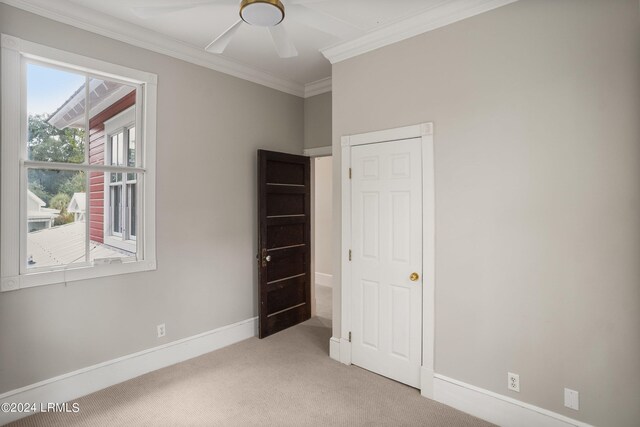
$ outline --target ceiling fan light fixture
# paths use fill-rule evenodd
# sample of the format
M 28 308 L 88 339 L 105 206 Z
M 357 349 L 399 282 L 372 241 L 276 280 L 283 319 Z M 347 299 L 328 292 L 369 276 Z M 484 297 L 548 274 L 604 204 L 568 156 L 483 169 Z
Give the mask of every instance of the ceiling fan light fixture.
M 280 0 L 242 0 L 240 7 L 240 16 L 243 21 L 251 25 L 267 27 L 272 27 L 278 25 L 285 17 L 284 6 Z

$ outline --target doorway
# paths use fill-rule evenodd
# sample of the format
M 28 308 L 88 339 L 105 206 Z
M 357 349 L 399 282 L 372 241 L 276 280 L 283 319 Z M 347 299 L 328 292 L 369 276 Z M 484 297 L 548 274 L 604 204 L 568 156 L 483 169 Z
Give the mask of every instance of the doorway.
M 312 166 L 312 232 L 313 238 L 312 242 L 313 290 L 312 296 L 314 304 L 312 304 L 312 314 L 320 320 L 326 326 L 331 326 L 332 316 L 333 271 L 332 264 L 332 217 L 333 213 L 332 194 L 332 156 L 320 156 L 311 158 Z
M 351 263 L 352 301 L 352 363 L 364 368 L 414 387 L 420 386 L 422 302 L 422 191 L 421 138 L 353 146 L 351 159 L 352 253 Z
M 433 148 L 433 126 L 430 122 L 422 124 L 341 137 L 341 260 L 341 336 L 332 350 L 332 357 L 346 364 L 353 363 L 380 374 L 421 389 L 422 395 L 430 398 L 433 394 L 435 263 L 434 251 L 435 245 L 435 198 Z

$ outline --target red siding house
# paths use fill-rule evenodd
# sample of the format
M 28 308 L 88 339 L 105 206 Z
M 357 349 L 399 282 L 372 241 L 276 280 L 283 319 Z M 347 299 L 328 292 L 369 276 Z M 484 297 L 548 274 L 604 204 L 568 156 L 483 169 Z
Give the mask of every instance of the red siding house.
M 136 92 L 133 87 L 119 83 L 94 79 L 89 79 L 90 126 L 89 133 L 89 163 L 119 165 L 135 163 L 135 112 Z M 130 252 L 135 252 L 135 177 L 123 177 L 119 174 L 107 174 L 100 172 L 90 173 L 89 204 L 90 238 L 92 242 L 109 245 Z M 70 127 L 82 127 L 85 115 L 84 109 L 86 93 L 86 86 L 82 85 L 72 96 L 49 117 L 48 122 L 59 129 Z M 110 181 L 105 183 L 105 176 Z

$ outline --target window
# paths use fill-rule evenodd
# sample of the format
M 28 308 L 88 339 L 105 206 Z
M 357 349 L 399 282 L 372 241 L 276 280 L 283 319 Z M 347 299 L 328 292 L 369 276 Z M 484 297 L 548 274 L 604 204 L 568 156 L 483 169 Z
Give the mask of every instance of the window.
M 136 211 L 137 177 L 135 173 L 109 173 L 106 189 L 104 193 L 105 197 L 104 210 L 105 214 L 104 229 L 105 240 L 109 245 L 131 251 L 135 251 L 136 229 Z M 107 145 L 106 150 L 105 163 L 114 166 L 126 166 L 135 167 L 136 161 L 135 105 L 104 123 Z
M 155 123 L 156 75 L 88 58 L 2 35 L 2 149 L 1 168 L 0 263 L 1 269 L 0 290 L 4 291 L 40 285 L 155 269 Z

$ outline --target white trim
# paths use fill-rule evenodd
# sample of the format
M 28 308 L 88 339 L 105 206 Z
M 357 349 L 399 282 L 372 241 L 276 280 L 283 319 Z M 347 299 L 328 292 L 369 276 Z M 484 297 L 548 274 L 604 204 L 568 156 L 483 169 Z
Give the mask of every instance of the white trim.
M 315 161 L 309 160 L 310 170 L 310 243 L 310 271 L 315 271 L 316 260 L 315 259 L 315 220 L 316 222 L 315 213 L 315 200 L 316 196 L 315 187 L 316 184 L 315 179 Z M 317 309 L 315 288 L 315 284 L 311 284 L 310 288 L 311 306 L 311 316 L 317 316 Z
M 423 193 L 422 197 L 423 203 L 422 213 L 423 217 L 422 231 L 423 235 L 423 302 L 422 349 L 422 380 L 428 383 L 421 383 L 421 391 L 425 396 L 433 395 L 433 375 L 435 371 L 435 289 L 436 285 L 435 264 L 435 164 L 435 160 L 433 133 L 433 123 L 426 123 L 420 126 L 420 131 L 422 142 L 422 187 Z M 425 371 L 431 374 L 430 378 L 425 378 Z
M 105 136 L 112 134 L 117 130 L 124 128 L 129 127 L 135 124 L 136 118 L 136 110 L 135 104 L 108 119 L 103 122 L 104 126 L 104 132 Z
M 66 69 L 72 64 L 74 69 L 84 73 L 95 74 L 102 77 L 111 78 L 130 83 L 139 84 L 144 83 L 157 84 L 157 75 L 155 74 L 107 62 L 51 47 L 25 40 L 3 33 L 0 38 L 2 48 L 13 50 L 21 53 L 25 58 L 40 61 L 46 65 L 61 66 Z
M 433 370 L 422 366 L 420 371 L 421 379 L 421 387 L 420 391 L 422 396 L 433 400 L 434 394 L 434 376 L 435 374 Z
M 329 77 L 308 83 L 304 85 L 304 98 L 307 98 L 332 91 L 332 77 Z
M 0 144 L 2 148 L 0 190 L 2 201 L 0 257 L 0 292 L 41 285 L 59 283 L 156 269 L 155 250 L 155 167 L 157 75 L 86 57 L 2 34 L 0 40 L 2 55 L 2 131 Z M 26 98 L 25 59 L 34 59 L 46 64 L 76 70 L 85 74 L 117 79 L 135 85 L 138 90 L 137 100 L 144 108 L 136 110 L 142 126 L 138 138 L 143 151 L 139 158 L 143 163 L 134 168 L 123 169 L 132 172 L 144 172 L 142 178 L 144 189 L 140 202 L 144 207 L 144 215 L 139 218 L 139 261 L 131 262 L 123 261 L 94 266 L 83 264 L 69 266 L 53 267 L 49 271 L 27 270 L 22 261 L 26 260 L 27 221 L 20 220 L 26 217 L 26 192 L 21 189 L 27 188 L 25 168 L 43 166 L 42 162 L 29 161 L 26 157 Z M 46 164 L 47 168 L 69 169 L 89 171 L 100 170 L 105 171 L 116 170 L 112 167 L 101 165 L 58 163 L 51 162 Z M 90 211 L 85 214 L 90 218 Z
M 108 246 L 114 247 L 133 254 L 137 253 L 136 239 L 130 239 L 124 240 L 122 235 L 107 235 L 103 234 L 104 244 Z
M 422 124 L 414 125 L 359 134 L 350 136 L 346 142 L 348 147 L 359 145 L 386 142 L 421 137 L 427 135 L 432 135 L 433 131 L 433 127 L 432 123 L 424 123 Z M 343 140 L 343 148 L 345 143 Z
M 38 407 L 42 403 L 55 402 L 60 403 L 69 401 L 136 377 L 216 350 L 246 339 L 256 336 L 257 326 L 257 318 L 251 318 L 239 322 L 128 355 L 81 369 L 46 380 L 4 393 L 0 395 L 0 404 L 7 402 L 36 403 Z M 0 412 L 0 426 L 29 415 L 29 413 L 10 413 Z
M 148 172 L 145 168 L 120 166 L 115 166 L 99 164 L 66 163 L 52 162 L 47 162 L 46 166 L 47 169 L 62 170 L 75 170 L 82 169 L 91 172 L 120 172 L 124 173 L 129 172 L 143 173 Z M 42 162 L 26 160 L 22 162 L 24 166 L 30 168 L 42 168 Z
M 340 338 L 339 347 L 340 362 L 344 364 L 349 365 L 351 364 L 351 342 L 346 338 Z
M 302 84 L 284 79 L 263 71 L 258 70 L 234 60 L 208 53 L 203 49 L 174 39 L 159 33 L 124 21 L 77 4 L 62 0 L 1 0 L 1 2 L 9 5 L 47 18 L 138 47 L 198 65 L 280 91 L 301 97 L 305 97 L 305 89 Z
M 3 276 L 0 289 L 1 292 L 57 283 L 63 283 L 117 275 L 156 270 L 157 266 L 155 260 L 135 261 L 128 262 L 124 259 L 118 258 L 116 262 L 101 264 L 97 262 L 93 265 L 89 264 L 78 267 L 30 273 L 21 276 L 7 277 Z
M 342 300 L 341 315 L 342 335 L 340 353 L 341 362 L 351 364 L 351 343 L 345 340 L 351 329 L 351 302 L 352 288 L 350 280 L 351 276 L 351 264 L 348 260 L 351 243 L 351 181 L 349 177 L 349 170 L 351 166 L 351 150 L 353 146 L 394 141 L 421 137 L 422 153 L 422 179 L 423 205 L 422 209 L 423 233 L 423 295 L 421 391 L 427 398 L 433 394 L 433 385 L 435 338 L 435 183 L 434 157 L 433 124 L 431 122 L 341 137 L 342 154 L 341 169 L 342 211 L 341 250 L 343 259 L 341 273 L 341 292 Z
M 20 102 L 22 98 L 22 85 L 14 83 L 21 80 L 21 58 L 19 52 L 15 50 L 17 42 L 14 38 L 8 39 L 3 35 L 0 36 L 1 44 L 1 108 L 0 173 L 0 180 L 1 190 L 8 189 L 15 189 L 10 193 L 0 190 L 0 205 L 2 212 L 0 219 L 0 270 L 2 277 L 0 283 L 0 290 L 9 290 L 18 289 L 20 285 L 19 274 L 19 266 L 22 252 L 15 250 L 20 241 L 21 208 L 7 209 L 7 206 L 17 207 L 15 203 L 19 203 L 20 196 L 15 194 L 16 189 L 21 188 L 21 180 L 20 166 L 17 160 L 20 158 L 21 144 L 5 144 L 1 141 L 20 141 L 22 132 Z
M 439 374 L 434 374 L 434 400 L 498 425 L 526 427 L 567 427 L 571 426 L 582 427 L 593 427 L 591 425 L 539 407 L 450 378 Z M 561 397 L 560 391 L 557 396 Z
M 346 42 L 341 42 L 320 50 L 323 55 L 333 64 L 374 50 L 433 30 L 517 1 L 518 0 L 451 0 L 443 2 L 439 2 L 436 6 L 408 18 L 397 21 L 369 32 L 362 36 Z
M 330 274 L 323 273 L 319 272 L 315 272 L 315 284 L 321 286 L 332 287 L 333 280 L 333 276 Z
M 343 136 L 341 139 L 342 150 L 341 157 L 341 204 L 342 208 L 341 217 L 341 257 L 342 258 L 340 275 L 341 285 L 341 334 L 342 340 L 349 336 L 351 325 L 351 287 L 350 283 L 351 273 L 351 263 L 349 260 L 349 255 L 351 248 L 351 183 L 349 177 L 349 173 L 351 165 L 351 148 L 349 144 L 350 136 Z M 347 364 L 351 364 L 350 349 L 350 344 L 349 342 L 348 358 L 341 353 L 341 361 Z
M 320 157 L 331 156 L 332 154 L 332 146 L 326 146 L 322 147 L 305 149 L 303 151 L 303 155 L 309 157 Z
M 330 358 L 339 362 L 340 360 L 340 339 L 332 336 L 330 339 Z

